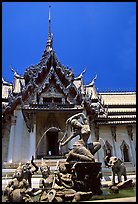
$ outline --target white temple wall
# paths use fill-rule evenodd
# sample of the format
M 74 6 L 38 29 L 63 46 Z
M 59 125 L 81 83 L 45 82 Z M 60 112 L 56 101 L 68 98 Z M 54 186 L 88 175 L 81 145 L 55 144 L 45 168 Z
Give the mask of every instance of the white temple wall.
M 102 162 L 102 166 L 105 166 L 104 161 L 105 154 L 104 151 L 104 142 L 108 141 L 108 142 L 112 147 L 112 155 L 115 156 L 116 156 L 123 160 L 123 153 L 121 150 L 121 145 L 124 140 L 129 147 L 129 156 L 130 162 L 126 162 L 126 165 L 128 165 L 130 164 L 135 166 L 136 164 L 136 153 L 135 149 L 136 145 L 136 128 L 134 125 L 133 130 L 133 139 L 132 141 L 128 135 L 128 134 L 127 130 L 126 125 L 121 125 L 116 126 L 116 142 L 112 135 L 111 128 L 110 126 L 104 125 L 100 125 L 99 128 L 99 141 L 101 145 L 101 149 L 94 155 L 96 160 L 97 160 L 100 162 Z M 95 134 L 93 125 L 92 124 L 91 131 L 91 137 L 92 141 L 95 141 Z
M 117 156 L 118 157 L 122 160 L 123 160 L 123 154 L 121 150 L 121 145 L 124 140 L 129 147 L 129 151 L 130 161 L 132 161 L 132 154 L 130 146 L 129 135 L 128 137 L 127 129 L 125 125 L 122 126 L 122 125 L 118 126 L 117 125 L 116 132 L 116 140 L 115 144 Z
M 134 161 L 134 165 L 136 165 L 136 125 L 133 125 L 133 131 L 132 129 L 133 133 L 133 139 L 132 144 L 133 148 L 133 152 L 135 160 Z
M 11 119 L 11 124 L 6 129 L 5 127 L 4 135 L 2 143 L 2 149 L 3 147 L 2 155 L 3 161 L 10 163 L 11 162 L 19 162 L 17 161 L 23 162 L 29 159 L 29 154 L 28 156 L 29 150 L 29 133 L 24 120 L 21 110 L 17 109 L 18 110 L 14 111 L 14 114 Z
M 11 124 L 9 136 L 8 152 L 7 162 L 10 163 L 14 162 L 13 161 L 13 157 L 14 145 L 15 129 L 16 121 L 16 117 L 14 116 L 12 116 L 11 119 Z
M 102 166 L 105 166 L 104 161 L 105 156 L 104 147 L 106 143 L 107 140 L 108 142 L 112 147 L 113 154 L 114 154 L 113 141 L 111 133 L 110 126 L 105 126 L 101 125 L 100 127 L 99 125 L 99 141 L 101 145 L 101 147 L 99 151 L 98 150 L 99 156 L 99 161 L 102 162 Z
M 34 123 L 33 131 L 32 129 L 29 135 L 29 159 L 30 161 L 33 155 L 35 159 L 36 145 L 36 123 Z
M 18 162 L 22 161 L 23 158 L 22 153 L 22 147 L 24 142 L 23 137 L 25 125 L 24 127 L 24 120 L 21 109 L 19 108 L 21 107 L 17 107 L 18 108 L 14 111 L 14 115 L 16 116 L 15 134 L 14 141 L 13 160 L 14 162 Z M 24 149 L 27 150 L 27 148 Z
M 133 142 L 136 150 L 136 125 L 133 125 Z
M 21 159 L 23 162 L 29 160 L 29 151 L 30 147 L 29 140 L 29 133 L 25 122 L 23 119 L 23 123 L 22 138 L 22 146 L 21 153 L 22 151 L 21 155 Z
M 127 134 L 129 149 L 129 157 L 130 161 L 133 165 L 134 167 L 136 164 L 136 157 L 135 144 L 133 138 L 133 125 L 132 128 L 132 140 L 129 134 L 128 135 L 128 131 Z

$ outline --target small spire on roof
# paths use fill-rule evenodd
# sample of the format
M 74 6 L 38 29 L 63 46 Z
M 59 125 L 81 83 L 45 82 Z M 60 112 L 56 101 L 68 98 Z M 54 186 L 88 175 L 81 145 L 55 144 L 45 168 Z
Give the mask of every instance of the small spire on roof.
M 82 79 L 83 75 L 86 71 L 86 67 L 79 76 L 75 78 L 75 80 L 79 80 Z
M 14 73 L 14 77 L 17 78 L 24 79 L 24 77 L 21 77 L 13 68 L 11 64 L 10 67 L 10 68 L 13 73 Z
M 88 87 L 92 87 L 94 84 L 94 82 L 97 78 L 97 73 L 96 75 L 92 81 L 87 85 L 85 86 Z

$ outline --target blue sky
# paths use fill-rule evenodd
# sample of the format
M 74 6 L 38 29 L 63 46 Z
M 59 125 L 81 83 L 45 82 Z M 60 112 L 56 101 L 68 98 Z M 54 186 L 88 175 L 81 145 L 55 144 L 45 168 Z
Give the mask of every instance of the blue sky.
M 136 2 L 3 2 L 2 5 L 2 75 L 5 81 L 13 82 L 13 73 L 10 69 L 10 64 L 16 70 L 18 74 L 22 75 L 27 67 L 38 63 L 42 55 L 46 45 L 48 28 L 48 8 L 51 4 L 51 31 L 54 37 L 53 42 L 53 47 L 59 60 L 64 66 L 68 66 L 74 70 L 75 76 L 79 75 L 84 69 L 86 66 L 86 71 L 84 75 L 84 81 L 86 85 L 97 75 L 97 79 L 95 82 L 96 87 L 100 90 L 136 90 Z

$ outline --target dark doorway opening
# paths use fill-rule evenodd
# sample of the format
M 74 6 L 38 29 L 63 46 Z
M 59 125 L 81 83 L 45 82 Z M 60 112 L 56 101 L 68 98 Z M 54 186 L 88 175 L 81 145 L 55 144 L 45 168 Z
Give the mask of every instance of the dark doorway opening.
M 58 132 L 49 131 L 48 133 L 47 131 L 47 137 L 46 135 L 47 139 L 47 144 L 46 147 L 47 145 L 46 152 L 49 157 L 50 156 L 55 156 L 59 155 L 59 151 L 58 138 Z

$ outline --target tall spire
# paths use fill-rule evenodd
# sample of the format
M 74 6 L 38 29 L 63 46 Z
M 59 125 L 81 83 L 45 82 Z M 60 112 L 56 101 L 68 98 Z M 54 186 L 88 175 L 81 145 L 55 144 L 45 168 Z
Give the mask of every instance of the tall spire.
M 52 42 L 51 29 L 50 25 L 51 21 L 50 14 L 50 10 L 51 6 L 49 6 L 49 11 L 48 24 L 48 37 L 46 47 L 46 51 L 48 52 L 52 50 Z

